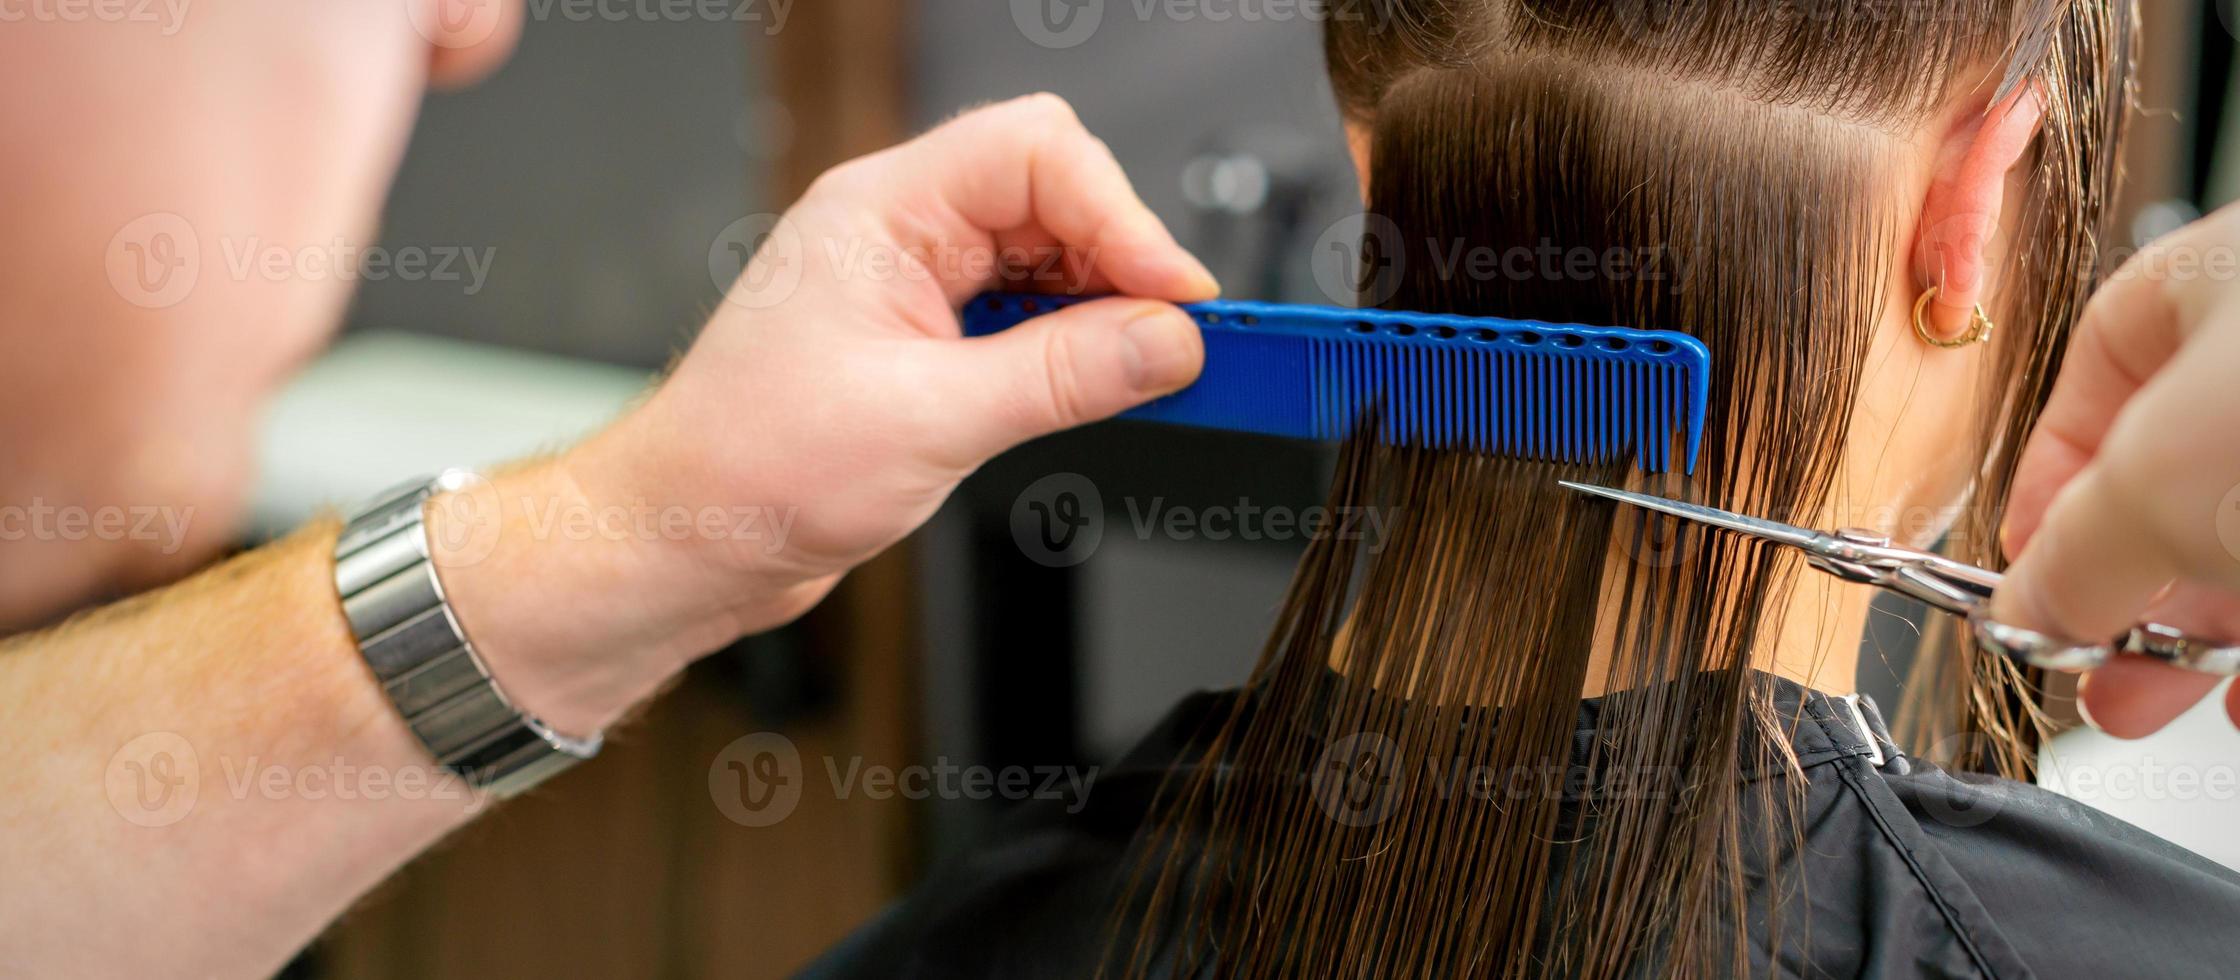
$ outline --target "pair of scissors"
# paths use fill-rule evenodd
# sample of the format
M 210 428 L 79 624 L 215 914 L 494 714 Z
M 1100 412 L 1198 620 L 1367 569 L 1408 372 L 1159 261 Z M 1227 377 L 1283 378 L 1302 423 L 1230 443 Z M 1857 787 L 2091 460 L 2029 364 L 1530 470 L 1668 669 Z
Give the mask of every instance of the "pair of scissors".
M 1802 550 L 1810 566 L 1846 581 L 1871 585 L 1912 598 L 1940 611 L 1967 619 L 1976 641 L 1989 650 L 2025 664 L 2068 672 L 2098 667 L 2120 652 L 2139 654 L 2186 669 L 2219 676 L 2240 675 L 2240 646 L 2217 644 L 2161 624 L 2146 623 L 2107 643 L 2075 643 L 1993 620 L 1988 613 L 1991 596 L 2001 582 L 2001 574 L 1930 552 L 1896 545 L 1887 536 L 1856 528 L 1823 532 L 1692 503 L 1589 484 L 1559 481 L 1566 488 Z

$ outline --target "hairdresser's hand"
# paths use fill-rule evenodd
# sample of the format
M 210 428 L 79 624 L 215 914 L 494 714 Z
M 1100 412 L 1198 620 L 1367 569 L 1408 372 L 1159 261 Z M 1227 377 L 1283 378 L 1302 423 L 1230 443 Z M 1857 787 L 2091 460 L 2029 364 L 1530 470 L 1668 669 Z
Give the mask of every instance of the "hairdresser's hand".
M 2004 545 L 2015 560 L 1993 605 L 2002 620 L 2071 638 L 2110 638 L 2145 617 L 2221 640 L 2240 641 L 2240 463 L 2240 282 L 2234 282 L 2234 251 L 2240 248 L 2240 210 L 2227 208 L 2159 242 L 2129 262 L 2089 304 L 2041 423 L 2026 448 L 2007 512 Z M 2082 697 L 2087 717 L 2113 735 L 2136 738 L 2158 730 L 2213 689 L 2217 678 L 2126 655 L 2086 676 Z M 2226 711 L 2240 724 L 2240 684 L 2226 695 Z
M 551 464 L 515 478 L 537 496 L 631 522 L 623 540 L 563 541 L 509 565 L 499 553 L 463 573 L 488 582 L 490 594 L 454 598 L 479 646 L 494 629 L 511 633 L 505 642 L 599 665 L 558 684 L 589 685 L 588 699 L 619 712 L 610 688 L 640 687 L 737 636 L 774 627 L 807 611 L 845 573 L 920 526 L 967 474 L 994 455 L 1031 438 L 1110 416 L 1194 381 L 1204 357 L 1197 329 L 1172 303 L 1212 298 L 1219 287 L 1139 199 L 1114 157 L 1059 98 L 1045 94 L 973 111 L 911 142 L 843 165 L 822 176 L 767 237 L 696 343 L 655 395 L 608 430 Z M 1121 293 L 1134 297 L 1077 305 L 986 339 L 960 339 L 959 305 L 983 290 L 997 288 Z M 499 628 L 475 624 L 475 603 L 513 603 L 515 622 Z M 552 564 L 588 569 L 555 590 Z M 538 518 L 509 515 L 508 527 Z

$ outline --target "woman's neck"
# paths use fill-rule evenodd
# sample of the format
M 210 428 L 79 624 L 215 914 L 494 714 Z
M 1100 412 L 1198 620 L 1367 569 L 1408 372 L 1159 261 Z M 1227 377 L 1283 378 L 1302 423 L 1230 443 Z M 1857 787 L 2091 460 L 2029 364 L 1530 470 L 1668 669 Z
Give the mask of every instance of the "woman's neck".
M 1874 591 L 1809 571 L 1799 561 L 1793 581 L 1775 614 L 1765 616 L 1752 667 L 1831 695 L 1842 696 L 1855 692 L 1859 655 Z M 1614 551 L 1604 576 L 1606 587 L 1598 606 L 1596 634 L 1590 646 L 1588 667 L 1580 696 L 1594 698 L 1633 685 L 1622 681 L 1613 685 L 1609 669 L 1617 644 L 1616 627 L 1622 616 L 1620 595 L 1609 584 L 1626 580 L 1621 564 L 1636 559 Z M 1350 616 L 1340 627 L 1328 654 L 1330 667 L 1344 671 L 1355 624 Z
M 1754 648 L 1757 652 L 1750 666 L 1832 695 L 1847 695 L 1855 692 L 1859 653 L 1874 591 L 1813 572 L 1789 554 L 1776 559 L 1794 562 L 1793 586 L 1776 594 L 1779 608 L 1766 611 Z M 1617 628 L 1626 598 L 1620 593 L 1627 578 L 1625 565 L 1639 559 L 1616 547 L 1605 559 L 1604 591 L 1599 603 L 1595 636 L 1591 646 L 1582 697 L 1601 697 L 1611 688 L 1632 686 L 1620 680 L 1613 684 L 1610 668 L 1618 643 Z

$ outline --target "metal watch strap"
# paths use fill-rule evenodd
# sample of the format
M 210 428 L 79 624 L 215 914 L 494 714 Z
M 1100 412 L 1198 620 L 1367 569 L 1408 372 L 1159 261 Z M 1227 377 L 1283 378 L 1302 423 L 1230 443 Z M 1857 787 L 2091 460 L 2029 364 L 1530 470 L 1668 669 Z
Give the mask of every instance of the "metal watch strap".
M 422 509 L 430 496 L 468 486 L 476 477 L 465 470 L 448 470 L 436 477 L 403 484 L 382 494 L 350 518 L 336 543 L 335 579 L 344 612 L 365 659 L 408 724 L 439 763 L 502 798 L 518 794 L 600 750 L 601 738 L 575 739 L 560 734 L 515 708 L 503 695 L 463 632 L 445 597 L 430 552 Z

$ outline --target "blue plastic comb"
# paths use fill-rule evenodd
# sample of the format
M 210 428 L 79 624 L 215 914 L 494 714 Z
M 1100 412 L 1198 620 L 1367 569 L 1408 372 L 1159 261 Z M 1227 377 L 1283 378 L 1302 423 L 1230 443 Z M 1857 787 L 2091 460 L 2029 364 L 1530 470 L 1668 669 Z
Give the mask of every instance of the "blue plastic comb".
M 1363 309 L 1215 300 L 1185 307 L 1203 330 L 1206 352 L 1203 374 L 1191 387 L 1124 413 L 1128 418 L 1323 441 L 1341 439 L 1374 411 L 1380 438 L 1392 443 L 1574 462 L 1605 460 L 1630 452 L 1644 471 L 1666 470 L 1675 429 L 1684 433 L 1687 471 L 1693 472 L 1700 447 L 1709 385 L 1710 354 L 1701 342 L 1683 333 Z M 962 319 L 967 336 L 986 335 L 1089 298 L 991 292 L 968 302 Z

